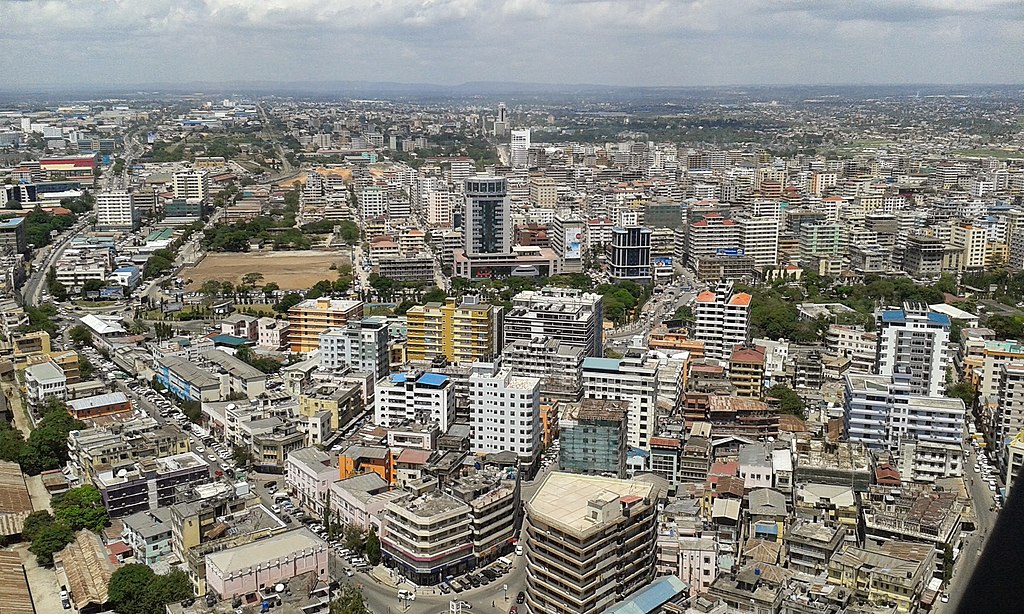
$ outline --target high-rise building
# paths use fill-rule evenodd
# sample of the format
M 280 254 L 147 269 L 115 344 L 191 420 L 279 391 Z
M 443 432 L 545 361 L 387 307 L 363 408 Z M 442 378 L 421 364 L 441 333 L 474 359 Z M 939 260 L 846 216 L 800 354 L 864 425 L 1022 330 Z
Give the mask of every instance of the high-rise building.
M 454 195 L 446 190 L 435 190 L 428 193 L 427 198 L 427 222 L 431 227 L 438 228 L 448 228 L 452 226 L 453 222 L 453 205 Z
M 389 371 L 388 337 L 388 325 L 385 317 L 369 317 L 361 320 L 349 322 L 346 327 L 331 328 L 321 333 L 319 345 L 321 367 L 328 369 L 337 369 L 347 366 L 357 371 L 368 373 L 376 380 L 385 375 Z
M 583 251 L 585 247 L 586 224 L 582 219 L 555 215 L 550 226 L 551 231 L 549 232 L 551 247 L 563 261 L 563 273 L 582 272 L 583 262 Z
M 462 303 L 457 303 L 455 298 L 447 299 L 445 303 L 429 303 L 411 308 L 407 313 L 407 333 L 406 352 L 409 360 L 421 360 L 444 356 L 455 363 L 467 363 L 491 360 L 501 348 L 502 308 L 477 302 L 476 297 L 465 297 Z
M 739 227 L 743 252 L 745 256 L 753 258 L 755 267 L 773 267 L 778 264 L 779 228 L 779 221 L 776 217 L 764 216 L 737 216 L 736 221 Z
M 749 331 L 749 320 L 751 296 L 745 293 L 734 293 L 732 282 L 721 282 L 714 291 L 704 291 L 699 294 L 695 302 L 695 315 L 694 338 L 704 343 L 704 353 L 705 357 L 721 361 L 727 360 L 733 347 L 747 342 Z
M 729 253 L 740 249 L 743 241 L 741 229 L 735 220 L 725 217 L 720 213 L 707 213 L 701 219 L 690 224 L 687 228 L 685 247 L 688 265 L 695 268 L 699 259 L 703 257 L 710 257 L 724 252 Z
M 657 400 L 659 385 L 659 361 L 643 348 L 629 348 L 621 359 L 589 357 L 583 361 L 583 385 L 585 398 L 601 400 L 624 401 L 629 402 L 628 431 L 627 443 L 633 448 L 646 448 L 650 437 L 657 432 Z
M 557 189 L 557 184 L 553 178 L 545 176 L 535 176 L 530 178 L 529 182 L 530 204 L 537 207 L 542 207 L 551 208 L 556 206 L 558 198 Z
M 374 421 L 376 425 L 389 427 L 411 422 L 416 422 L 421 424 L 436 423 L 441 433 L 445 433 L 455 420 L 455 384 L 448 375 L 426 372 L 412 372 L 410 373 L 393 373 L 377 381 L 375 388 Z
M 651 230 L 638 226 L 614 227 L 612 233 L 609 257 L 609 273 L 612 278 L 622 281 L 632 281 L 642 283 L 650 282 L 652 278 L 651 257 Z
M 525 168 L 528 164 L 528 153 L 531 143 L 531 134 L 529 129 L 511 130 L 510 155 L 512 168 Z
M 172 186 L 175 199 L 180 199 L 191 202 L 198 202 L 205 203 L 209 196 L 209 175 L 206 171 L 194 169 L 189 169 L 174 173 Z
M 526 604 L 530 612 L 557 612 L 561 614 L 600 614 L 655 577 L 658 487 L 649 483 L 594 476 L 554 472 L 548 474 L 526 506 L 525 552 L 527 569 Z
M 870 448 L 884 449 L 898 453 L 901 443 L 924 441 L 960 446 L 962 442 L 965 408 L 963 400 L 941 396 L 926 396 L 911 392 L 911 374 L 906 371 L 898 371 L 893 375 L 876 375 L 846 374 L 845 381 L 844 424 L 848 440 L 862 443 Z
M 529 339 L 521 339 L 510 341 L 502 351 L 502 363 L 511 368 L 514 375 L 539 378 L 541 382 L 541 401 L 546 403 L 579 401 L 582 393 L 582 363 L 585 357 L 582 348 L 568 345 L 550 337 L 539 336 Z
M 931 310 L 927 305 L 906 303 L 902 309 L 883 309 L 876 313 L 877 344 L 876 349 L 876 374 L 892 377 L 899 369 L 909 369 L 911 376 L 909 393 L 917 395 L 940 396 L 944 393 L 946 372 L 951 363 L 950 332 L 951 323 L 948 316 Z
M 1002 467 L 1008 467 L 1009 450 L 1008 446 L 1015 437 L 1024 430 L 1024 362 L 1013 362 L 1003 365 L 999 386 L 996 407 L 992 416 L 990 430 L 996 453 Z
M 540 401 L 540 378 L 513 375 L 511 368 L 496 362 L 474 362 L 469 380 L 469 406 L 472 437 L 471 452 L 487 454 L 509 452 L 516 454 L 527 473 L 531 473 L 540 451 L 541 442 Z
M 629 404 L 623 401 L 586 399 L 581 402 L 567 404 L 561 409 L 558 422 L 560 447 L 559 456 L 559 468 L 563 471 L 594 475 L 607 475 L 622 479 L 626 477 L 626 459 Z
M 97 229 L 108 230 L 134 230 L 138 223 L 138 217 L 134 208 L 132 195 L 123 189 L 98 194 L 95 201 L 96 221 Z
M 384 188 L 373 186 L 369 186 L 360 191 L 359 198 L 359 207 L 361 219 L 365 221 L 382 217 L 387 214 L 388 206 L 387 192 Z
M 587 356 L 603 356 L 603 299 L 601 295 L 568 288 L 546 287 L 537 291 L 523 291 L 513 297 L 512 308 L 504 317 L 504 342 L 508 343 L 515 340 L 528 340 L 538 336 L 550 337 L 568 345 L 582 348 Z
M 512 232 L 506 178 L 489 176 L 475 176 L 467 179 L 465 183 L 465 217 L 464 221 L 465 233 L 465 250 L 467 257 L 483 254 L 511 254 Z
M 341 299 L 319 298 L 304 300 L 288 310 L 288 338 L 291 352 L 298 353 L 308 352 L 319 348 L 320 334 L 331 328 L 346 326 L 349 321 L 361 318 L 363 306 L 362 301 Z

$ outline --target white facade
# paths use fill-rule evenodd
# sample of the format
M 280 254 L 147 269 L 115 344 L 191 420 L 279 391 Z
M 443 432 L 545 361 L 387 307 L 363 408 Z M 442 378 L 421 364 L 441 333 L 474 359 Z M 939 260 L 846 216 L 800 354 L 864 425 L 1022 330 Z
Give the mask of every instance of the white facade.
M 638 348 L 630 348 L 622 359 L 587 357 L 583 363 L 583 386 L 585 398 L 621 401 L 629 402 L 627 444 L 636 448 L 646 448 L 650 437 L 656 434 L 656 414 L 659 364 L 657 359 Z
M 67 393 L 67 379 L 62 370 L 51 361 L 48 361 L 25 367 L 25 381 L 29 403 L 35 405 L 43 404 L 48 397 L 55 397 L 62 400 L 66 399 Z
M 367 187 L 362 190 L 359 195 L 359 203 L 361 220 L 365 221 L 381 217 L 387 213 L 387 193 L 385 189 L 378 187 Z
M 528 152 L 531 142 L 531 134 L 529 129 L 524 129 L 520 130 L 511 130 L 510 152 L 511 164 L 514 168 L 525 168 L 528 164 Z
M 453 204 L 455 195 L 447 191 L 434 190 L 428 193 L 427 198 L 427 222 L 431 227 L 440 228 L 446 228 L 451 227 L 453 220 Z
M 286 320 L 282 320 L 266 317 L 262 317 L 257 320 L 257 328 L 258 346 L 274 350 L 279 350 L 285 347 L 287 339 L 286 335 L 289 324 Z
M 116 229 L 131 230 L 135 228 L 138 220 L 134 207 L 131 194 L 124 190 L 117 190 L 101 193 L 96 198 L 95 206 L 96 216 L 96 227 L 103 229 Z
M 546 287 L 538 291 L 523 291 L 513 296 L 512 307 L 504 317 L 504 339 L 506 343 L 518 340 L 528 340 L 541 336 L 553 338 L 564 344 L 582 348 L 587 356 L 603 356 L 603 299 L 601 295 L 568 288 Z
M 386 319 L 381 317 L 371 317 L 355 322 L 351 322 L 347 327 L 329 329 L 320 334 L 320 356 L 321 366 L 328 369 L 337 369 L 348 365 L 354 370 L 372 374 L 375 380 L 387 373 L 389 364 L 388 351 L 388 327 Z
M 876 368 L 879 375 L 892 376 L 899 369 L 909 369 L 911 375 L 910 394 L 932 396 L 940 396 L 944 393 L 946 372 L 951 363 L 952 353 L 950 347 L 950 320 L 948 316 L 932 311 L 925 305 L 907 305 L 902 309 L 883 309 L 876 315 L 877 329 Z
M 510 367 L 502 367 L 500 363 L 475 362 L 472 367 L 473 371 L 469 379 L 469 406 L 472 435 L 472 452 L 480 453 L 512 452 L 531 464 L 540 451 L 541 429 L 539 406 L 540 394 L 540 378 L 514 376 Z
M 322 517 L 329 504 L 331 484 L 339 478 L 338 468 L 331 465 L 330 456 L 316 448 L 311 447 L 293 451 L 288 454 L 285 463 L 285 482 L 302 507 L 311 510 L 318 517 Z
M 765 216 L 761 217 L 751 216 L 743 216 L 736 219 L 739 226 L 745 256 L 754 258 L 754 267 L 771 267 L 778 264 L 779 227 L 779 221 L 777 217 Z
M 176 172 L 173 176 L 173 191 L 175 199 L 183 199 L 194 202 L 205 202 L 209 196 L 209 177 L 208 172 L 194 169 Z
M 723 361 L 727 360 L 734 347 L 747 341 L 749 328 L 749 319 L 751 295 L 744 293 L 734 293 L 732 282 L 721 282 L 714 291 L 706 291 L 699 294 L 695 302 L 695 315 L 694 336 L 696 340 L 704 342 L 704 355 L 708 358 Z
M 431 373 L 394 373 L 377 381 L 375 388 L 374 420 L 376 425 L 391 427 L 407 422 L 436 423 L 441 432 L 446 432 L 454 420 L 455 404 L 455 387 L 448 376 Z

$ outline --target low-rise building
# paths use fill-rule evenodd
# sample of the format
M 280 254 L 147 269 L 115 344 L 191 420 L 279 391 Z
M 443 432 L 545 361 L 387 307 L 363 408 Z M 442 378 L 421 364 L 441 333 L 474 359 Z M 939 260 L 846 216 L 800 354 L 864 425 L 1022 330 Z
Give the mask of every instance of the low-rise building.
M 210 466 L 195 453 L 188 453 L 148 460 L 141 460 L 114 467 L 96 474 L 94 481 L 101 494 L 104 506 L 111 517 L 125 516 L 138 512 L 168 506 L 175 502 L 175 489 L 184 484 L 195 484 L 208 481 L 210 477 Z
M 329 582 L 328 565 L 329 545 L 305 527 L 281 533 L 206 555 L 206 589 L 222 599 L 231 600 L 237 597 L 255 597 L 257 593 L 275 585 L 308 573 L 321 582 Z
M 917 611 L 921 597 L 932 576 L 935 562 L 934 553 L 924 549 L 906 547 L 914 545 L 898 542 L 892 542 L 882 546 L 870 546 L 863 548 L 849 546 L 830 559 L 828 567 L 828 582 L 854 591 L 856 597 L 870 605 L 883 606 L 894 604 L 897 614 L 910 614 Z
M 847 531 L 846 526 L 839 524 L 829 524 L 800 521 L 793 525 L 785 535 L 783 539 L 783 543 L 786 549 L 786 558 L 790 569 L 812 575 L 817 575 L 828 570 L 828 562 L 844 544 Z
M 470 569 L 474 561 L 474 545 L 470 505 L 447 494 L 432 492 L 422 495 L 393 501 L 387 505 L 384 513 L 385 521 L 381 544 L 382 556 L 386 564 L 416 584 L 423 585 L 437 584 L 449 575 L 457 575 Z
M 152 566 L 172 553 L 172 536 L 171 513 L 169 507 L 160 507 L 155 509 L 138 512 L 122 518 L 122 540 L 132 549 L 135 559 L 144 564 Z
M 129 413 L 133 410 L 132 403 L 124 393 L 118 392 L 91 396 L 67 401 L 68 412 L 78 420 L 88 420 L 100 417 Z
M 63 400 L 67 397 L 67 379 L 62 370 L 50 361 L 39 363 L 25 368 L 25 380 L 28 402 L 34 405 L 43 405 L 48 397 L 52 397 Z
M 296 450 L 289 453 L 285 461 L 285 480 L 288 490 L 292 492 L 301 506 L 312 511 L 318 517 L 322 517 L 329 505 L 330 493 L 330 485 L 337 480 L 337 469 L 331 463 L 331 457 L 317 448 L 308 447 Z

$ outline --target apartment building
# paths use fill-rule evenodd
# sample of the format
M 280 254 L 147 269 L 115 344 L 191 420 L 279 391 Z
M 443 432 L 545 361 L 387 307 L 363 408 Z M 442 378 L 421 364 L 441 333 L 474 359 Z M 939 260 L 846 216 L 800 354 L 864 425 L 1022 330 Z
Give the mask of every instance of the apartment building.
M 649 283 L 652 279 L 651 243 L 652 230 L 639 226 L 630 226 L 622 227 L 616 226 L 612 230 L 608 259 L 610 277 L 620 281 L 631 281 L 639 283 Z
M 95 201 L 96 227 L 100 230 L 133 230 L 138 226 L 139 217 L 134 209 L 132 195 L 125 190 L 115 190 L 98 194 Z
M 657 393 L 659 386 L 659 367 L 658 360 L 641 348 L 630 348 L 622 359 L 587 357 L 583 363 L 583 381 L 584 397 L 590 399 L 629 402 L 628 431 L 627 445 L 637 448 L 646 448 L 650 437 L 654 435 L 657 427 Z
M 583 348 L 566 344 L 554 338 L 539 336 L 531 339 L 521 339 L 509 342 L 502 352 L 502 363 L 512 369 L 513 376 L 534 377 L 540 379 L 540 393 L 542 403 L 567 402 L 579 401 L 582 393 L 582 365 L 584 358 Z
M 330 485 L 338 479 L 338 468 L 331 465 L 331 456 L 317 448 L 309 447 L 296 450 L 288 455 L 285 461 L 285 481 L 289 491 L 293 493 L 300 507 L 310 510 L 318 518 L 323 517 L 330 504 Z
M 540 400 L 540 382 L 538 378 L 513 375 L 511 368 L 496 362 L 474 362 L 469 380 L 469 404 L 471 433 L 471 450 L 475 453 L 489 454 L 503 452 L 511 452 L 518 456 L 525 472 L 531 475 L 541 450 Z
M 47 398 L 52 397 L 62 400 L 67 398 L 67 379 L 64 372 L 50 360 L 26 367 L 24 374 L 28 402 L 33 405 L 41 405 L 45 403 Z
M 374 424 L 389 427 L 409 422 L 437 424 L 441 432 L 446 432 L 454 421 L 455 415 L 455 385 L 451 378 L 446 375 L 427 372 L 412 372 L 408 373 L 393 373 L 377 382 L 375 388 Z
M 563 405 L 558 418 L 559 440 L 559 469 L 567 472 L 595 475 L 606 475 L 622 479 L 626 477 L 626 462 L 629 403 L 625 401 L 586 399 L 580 402 Z
M 173 176 L 172 188 L 175 199 L 185 200 L 186 202 L 199 203 L 205 203 L 209 197 L 210 185 L 209 172 L 195 169 L 177 171 Z
M 348 322 L 362 318 L 363 303 L 357 300 L 322 298 L 304 300 L 288 310 L 288 336 L 290 351 L 294 353 L 305 353 L 319 348 L 320 334 L 332 328 L 344 327 Z
M 210 480 L 210 466 L 195 453 L 188 452 L 172 456 L 140 460 L 121 465 L 114 465 L 110 469 L 98 472 L 92 480 L 100 492 L 104 506 L 111 517 L 126 516 L 138 512 L 168 506 L 175 502 L 175 489 L 183 485 L 198 484 Z
M 910 369 L 910 393 L 916 395 L 943 396 L 946 373 L 952 362 L 952 352 L 950 346 L 950 319 L 947 315 L 931 310 L 927 305 L 906 303 L 902 309 L 881 309 L 876 314 L 876 374 L 891 376 L 899 369 Z
M 828 582 L 851 590 L 860 599 L 871 605 L 886 606 L 894 603 L 897 614 L 910 614 L 917 611 L 921 597 L 931 578 L 935 567 L 935 553 L 920 553 L 917 549 L 900 547 L 909 545 L 901 542 L 893 542 L 882 547 L 872 546 L 864 548 L 848 546 L 830 560 L 828 566 Z
M 526 506 L 525 550 L 527 571 L 526 603 L 530 611 L 588 614 L 598 614 L 653 579 L 655 572 L 655 549 L 650 546 L 656 541 L 658 488 L 652 484 L 603 477 L 553 472 L 548 474 Z
M 408 497 L 390 502 L 384 510 L 384 529 L 381 539 L 382 558 L 388 566 L 418 585 L 431 585 L 439 583 L 448 575 L 458 575 L 472 568 L 474 560 L 474 548 L 471 509 L 468 504 L 452 496 L 436 492 L 432 492 L 416 497 Z
M 349 322 L 346 327 L 331 328 L 321 333 L 319 343 L 321 367 L 328 369 L 337 369 L 350 367 L 354 370 L 371 374 L 374 380 L 384 376 L 389 370 L 389 360 L 388 349 L 389 337 L 387 320 L 383 317 L 371 317 Z
M 747 342 L 749 333 L 750 295 L 745 293 L 735 293 L 731 282 L 718 283 L 715 291 L 703 291 L 696 297 L 695 310 L 694 339 L 704 343 L 704 354 L 706 358 L 722 361 L 728 360 L 729 354 L 734 347 Z
M 466 297 L 461 304 L 457 304 L 455 299 L 449 299 L 444 303 L 431 303 L 411 308 L 407 313 L 407 331 L 406 352 L 409 360 L 423 360 L 443 356 L 456 363 L 467 363 L 491 360 L 501 349 L 502 308 L 480 303 L 474 298 Z
M 514 295 L 511 309 L 504 315 L 504 343 L 532 339 L 539 336 L 554 338 L 565 344 L 582 348 L 586 356 L 603 356 L 603 297 L 599 294 L 564 288 L 546 287 L 537 291 L 524 291 Z

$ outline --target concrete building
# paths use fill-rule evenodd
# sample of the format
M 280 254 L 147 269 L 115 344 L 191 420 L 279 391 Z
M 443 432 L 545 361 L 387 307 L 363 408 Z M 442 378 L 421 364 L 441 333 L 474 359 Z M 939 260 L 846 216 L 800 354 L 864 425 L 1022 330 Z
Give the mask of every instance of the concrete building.
M 656 503 L 659 493 L 656 485 L 642 482 L 631 482 L 610 478 L 554 472 L 548 474 L 526 506 L 525 550 L 527 571 L 526 601 L 529 611 L 598 614 L 653 579 L 655 572 L 655 549 L 650 546 L 656 541 L 657 520 Z
M 553 338 L 540 336 L 532 339 L 515 340 L 507 344 L 502 352 L 502 363 L 512 369 L 513 375 L 538 378 L 540 382 L 541 403 L 568 402 L 578 401 L 582 393 L 582 366 L 584 355 L 582 348 L 565 344 Z
M 586 356 L 603 356 L 603 296 L 596 294 L 568 288 L 546 287 L 537 291 L 523 291 L 513 296 L 512 307 L 504 316 L 504 343 L 520 340 L 528 340 L 540 336 L 552 337 L 565 344 L 582 348 Z
M 564 405 L 560 412 L 558 422 L 560 447 L 559 452 L 559 469 L 566 472 L 615 477 L 622 479 L 626 478 L 626 462 L 629 402 L 587 399 L 580 402 Z
M 906 545 L 895 541 L 887 547 L 873 547 L 861 548 L 848 546 L 828 562 L 828 582 L 854 591 L 856 597 L 870 605 L 885 606 L 894 603 L 897 614 L 910 614 L 917 611 L 921 597 L 931 578 L 935 567 L 934 553 L 921 555 L 915 549 L 899 548 Z
M 883 309 L 876 313 L 877 344 L 876 349 L 876 374 L 891 376 L 899 369 L 909 369 L 911 377 L 909 393 L 917 395 L 942 396 L 944 392 L 946 373 L 951 364 L 950 332 L 951 322 L 948 316 L 932 310 L 926 305 L 908 303 L 901 309 Z
M 381 537 L 381 548 L 384 561 L 402 575 L 419 585 L 435 585 L 449 575 L 458 575 L 470 569 L 474 561 L 474 548 L 470 505 L 449 495 L 433 492 L 415 497 L 408 497 L 390 502 L 384 510 L 384 531 Z
M 330 487 L 338 478 L 338 468 L 332 465 L 330 456 L 317 448 L 310 447 L 292 451 L 285 460 L 285 481 L 288 491 L 293 493 L 299 506 L 310 511 L 318 518 L 323 517 L 330 504 Z
M 531 133 L 529 129 L 514 129 L 510 131 L 510 161 L 513 168 L 524 168 L 528 166 L 528 154 L 531 143 Z
M 651 230 L 639 226 L 617 227 L 613 228 L 608 258 L 609 274 L 612 278 L 621 281 L 633 281 L 639 283 L 650 283 L 652 279 L 651 252 Z
M 132 403 L 123 392 L 118 391 L 112 393 L 96 395 L 67 401 L 68 412 L 78 420 L 88 420 L 111 415 L 131 413 L 133 409 Z
M 393 373 L 379 380 L 375 387 L 374 423 L 380 426 L 397 426 L 406 422 L 425 423 L 435 423 L 442 432 L 446 432 L 454 421 L 455 413 L 455 385 L 448 376 L 429 372 L 423 373 L 414 372 L 410 373 Z
M 268 317 L 262 317 L 257 320 L 257 346 L 271 350 L 278 351 L 286 347 L 289 324 L 287 321 Z
M 321 367 L 328 369 L 337 369 L 350 367 L 354 370 L 372 374 L 374 380 L 384 376 L 389 369 L 388 343 L 389 339 L 387 319 L 383 317 L 372 317 L 350 322 L 346 327 L 332 328 L 321 333 L 319 344 Z
M 123 527 L 121 536 L 124 543 L 131 547 L 135 558 L 141 563 L 152 566 L 172 553 L 172 535 L 171 514 L 169 508 L 158 508 L 150 510 L 137 512 L 121 519 Z
M 288 336 L 291 353 L 303 353 L 318 349 L 320 334 L 332 328 L 343 327 L 351 320 L 356 320 L 362 317 L 363 302 L 355 300 L 320 298 L 304 300 L 288 310 Z
M 202 170 L 190 169 L 176 172 L 173 176 L 172 186 L 174 198 L 194 203 L 204 203 L 209 199 L 210 184 L 209 173 Z
M 96 220 L 96 228 L 102 230 L 125 230 L 130 231 L 137 228 L 139 218 L 133 205 L 132 195 L 125 190 L 116 190 L 107 192 L 102 192 L 96 196 L 95 204 Z
M 465 255 L 470 258 L 483 254 L 510 254 L 512 245 L 512 230 L 506 181 L 504 177 L 482 176 L 474 176 L 465 180 L 465 217 L 464 221 L 465 235 Z
M 45 361 L 25 368 L 24 375 L 28 402 L 33 405 L 43 405 L 48 397 L 54 397 L 61 400 L 67 399 L 67 379 L 62 370 L 51 361 Z
M 9 217 L 0 220 L 0 247 L 10 247 L 15 253 L 24 253 L 27 249 L 27 243 L 25 230 L 24 217 Z
M 540 397 L 540 379 L 533 377 L 514 376 L 511 368 L 496 362 L 474 362 L 469 380 L 469 400 L 470 424 L 472 432 L 471 449 L 474 453 L 492 454 L 502 452 L 510 452 L 516 455 L 528 474 L 532 474 L 535 462 L 541 450 Z
M 624 401 L 629 402 L 628 431 L 628 445 L 635 448 L 646 448 L 650 437 L 654 435 L 657 427 L 657 393 L 659 386 L 659 365 L 656 358 L 639 348 L 630 348 L 622 359 L 587 357 L 583 363 L 583 385 L 585 398 L 601 400 Z
M 729 380 L 735 388 L 737 396 L 762 399 L 764 388 L 766 355 L 764 347 L 753 345 L 743 344 L 733 348 L 729 356 Z
M 452 298 L 443 303 L 431 303 L 413 307 L 406 313 L 407 325 L 406 353 L 409 360 L 423 360 L 443 356 L 454 363 L 466 363 L 491 360 L 502 348 L 501 338 L 502 308 L 480 303 L 475 298 L 465 297 L 460 305 Z
M 697 297 L 695 303 L 694 339 L 704 343 L 704 354 L 706 358 L 722 361 L 727 360 L 731 349 L 738 345 L 746 343 L 749 335 L 749 317 L 751 305 L 751 295 L 744 293 L 735 293 L 731 282 L 719 283 L 714 291 L 703 291 Z
M 147 460 L 132 461 L 114 466 L 110 469 L 97 473 L 93 481 L 100 492 L 104 506 L 111 517 L 126 516 L 137 512 L 169 506 L 175 502 L 175 489 L 182 485 L 203 483 L 210 480 L 210 466 L 194 452 L 187 453 Z
M 237 597 L 257 599 L 258 596 L 277 584 L 308 574 L 322 582 L 329 582 L 328 566 L 329 546 L 307 528 L 303 527 L 294 530 L 278 533 L 265 538 L 205 555 L 206 581 L 207 592 L 229 601 Z
M 995 452 L 1001 466 L 1007 468 L 1012 464 L 1008 461 L 1009 451 L 1009 445 L 1024 428 L 1024 362 L 1013 362 L 1003 365 L 995 409 L 992 414 L 990 430 Z

